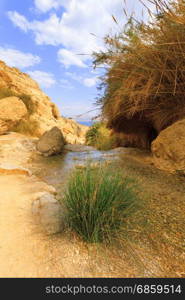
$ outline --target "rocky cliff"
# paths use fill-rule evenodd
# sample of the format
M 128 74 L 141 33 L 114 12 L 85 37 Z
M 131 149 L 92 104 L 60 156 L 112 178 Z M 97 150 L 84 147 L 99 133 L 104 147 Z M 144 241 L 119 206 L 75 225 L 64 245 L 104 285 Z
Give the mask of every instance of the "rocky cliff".
M 36 136 L 40 136 L 45 132 L 55 126 L 59 127 L 68 143 L 74 144 L 76 143 L 83 144 L 85 141 L 85 135 L 88 129 L 88 127 L 79 124 L 72 120 L 61 117 L 58 109 L 55 104 L 51 102 L 50 98 L 42 91 L 37 83 L 27 74 L 20 71 L 16 68 L 11 68 L 7 66 L 4 62 L 0 61 L 0 91 L 10 91 L 10 95 L 5 95 L 3 101 L 4 113 L 10 115 L 10 108 L 12 111 L 12 107 L 9 104 L 10 97 L 6 98 L 9 96 L 17 96 L 26 106 L 28 111 L 27 116 L 23 118 L 16 124 L 16 128 L 9 128 L 7 119 L 6 124 L 1 122 L 5 122 L 0 119 L 0 127 L 7 128 L 10 130 L 15 130 L 20 132 L 26 130 L 31 131 L 32 135 Z M 9 124 L 11 124 L 11 118 L 9 115 Z M 0 101 L 0 106 L 2 103 L 2 98 Z M 14 118 L 15 114 L 11 117 Z M 0 131 L 2 134 L 2 129 Z M 6 107 L 7 113 L 5 110 Z

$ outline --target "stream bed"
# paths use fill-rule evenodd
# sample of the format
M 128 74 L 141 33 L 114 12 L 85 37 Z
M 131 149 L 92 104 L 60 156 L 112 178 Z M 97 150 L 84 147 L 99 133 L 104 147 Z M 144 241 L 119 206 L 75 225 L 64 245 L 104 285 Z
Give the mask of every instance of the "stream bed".
M 39 178 L 43 180 L 47 183 L 52 185 L 56 187 L 61 184 L 66 182 L 72 170 L 76 167 L 82 167 L 89 162 L 94 163 L 99 163 L 107 161 L 111 162 L 112 161 L 119 160 L 119 154 L 126 152 L 126 148 L 117 148 L 112 150 L 106 151 L 99 151 L 91 147 L 79 145 L 67 145 L 64 152 L 59 155 L 49 157 L 45 157 L 39 154 L 34 154 L 34 155 L 30 164 L 30 168 L 34 175 L 38 176 Z

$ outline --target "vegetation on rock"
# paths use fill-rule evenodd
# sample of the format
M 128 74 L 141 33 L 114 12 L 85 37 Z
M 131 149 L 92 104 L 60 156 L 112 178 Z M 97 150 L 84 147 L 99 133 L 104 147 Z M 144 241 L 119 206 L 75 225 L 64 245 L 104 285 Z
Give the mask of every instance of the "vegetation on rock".
M 95 58 L 94 62 L 95 66 L 102 64 L 107 64 L 105 77 L 103 77 L 101 86 L 104 90 L 103 94 L 97 102 L 101 105 L 104 117 L 108 120 L 108 127 L 113 129 L 116 132 L 123 132 L 130 145 L 137 146 L 144 148 L 149 148 L 153 139 L 155 139 L 159 132 L 185 116 L 185 88 L 184 84 L 185 78 L 185 58 L 184 54 L 185 50 L 185 8 L 183 0 L 171 1 L 169 5 L 163 0 L 148 0 L 148 3 L 154 3 L 158 12 L 154 15 L 150 10 L 150 22 L 138 21 L 133 16 L 129 17 L 126 25 L 122 31 L 114 36 L 106 36 L 105 41 L 107 51 L 94 54 Z

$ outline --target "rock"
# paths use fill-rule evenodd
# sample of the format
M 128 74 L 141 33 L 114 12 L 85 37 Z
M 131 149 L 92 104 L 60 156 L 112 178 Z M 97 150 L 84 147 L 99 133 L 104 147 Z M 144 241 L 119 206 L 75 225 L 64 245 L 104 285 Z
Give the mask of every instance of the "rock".
M 51 193 L 41 193 L 39 194 L 38 194 L 34 201 L 32 203 L 32 212 L 35 218 L 37 223 L 40 223 L 45 231 L 49 234 L 54 234 L 60 232 L 64 229 L 65 225 L 65 218 L 64 213 L 60 204 Z
M 34 124 L 34 130 L 32 130 L 32 135 L 36 137 L 40 137 L 47 131 L 56 126 L 61 130 L 65 138 L 68 143 L 77 144 L 85 144 L 85 136 L 87 131 L 90 127 L 79 124 L 73 120 L 68 119 L 60 116 L 58 109 L 55 104 L 51 102 L 49 97 L 42 91 L 37 83 L 27 74 L 20 71 L 16 68 L 12 68 L 6 65 L 4 62 L 0 61 L 0 89 L 7 89 L 18 95 L 24 94 L 29 96 L 27 100 L 28 107 L 32 107 L 31 115 L 27 121 L 28 123 L 28 127 Z M 0 134 L 2 134 L 10 129 L 5 122 L 2 122 L 0 117 Z
M 23 167 L 30 169 L 31 168 L 27 165 L 31 163 L 33 153 L 35 153 L 36 149 L 36 143 L 37 139 L 29 138 L 25 136 L 18 133 L 11 133 L 4 135 L 0 135 L 0 163 L 2 164 L 6 164 L 7 166 L 7 161 L 10 166 Z
M 0 174 L 12 175 L 13 174 L 24 175 L 31 176 L 32 175 L 31 171 L 25 168 L 19 166 L 13 165 L 7 163 L 3 163 L 1 164 L 0 165 Z
M 27 109 L 25 105 L 19 98 L 15 97 L 9 97 L 1 99 L 0 100 L 0 134 L 3 134 L 12 129 L 12 127 L 19 123 L 20 120 L 25 117 L 27 113 Z
M 49 156 L 61 153 L 64 147 L 65 142 L 64 139 L 64 138 L 60 129 L 56 127 L 53 127 L 50 131 L 46 132 L 39 140 L 37 144 L 37 150 L 46 156 Z
M 155 166 L 163 170 L 165 170 L 171 172 L 175 172 L 181 170 L 181 171 L 185 170 L 185 119 L 175 122 L 175 123 L 164 130 L 163 130 L 152 144 L 153 161 Z
M 94 147 L 88 146 L 77 144 L 68 144 L 64 146 L 64 148 L 66 151 L 77 152 L 84 152 L 95 151 L 96 149 Z

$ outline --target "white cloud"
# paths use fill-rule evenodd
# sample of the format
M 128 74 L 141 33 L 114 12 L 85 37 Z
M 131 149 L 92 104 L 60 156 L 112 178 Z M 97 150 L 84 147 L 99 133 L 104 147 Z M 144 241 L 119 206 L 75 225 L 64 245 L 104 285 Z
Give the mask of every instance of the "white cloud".
M 0 59 L 4 61 L 7 64 L 12 67 L 23 68 L 29 67 L 37 64 L 41 62 L 41 60 L 39 56 L 34 55 L 30 53 L 26 53 L 19 51 L 18 50 L 4 47 L 0 47 Z
M 30 24 L 25 17 L 21 15 L 15 11 L 13 12 L 14 11 L 9 11 L 8 14 L 8 16 L 15 26 L 19 27 L 19 28 L 25 32 L 27 32 L 30 28 Z
M 83 80 L 83 77 L 80 75 L 74 72 L 65 72 L 65 75 L 74 80 L 80 82 Z
M 91 87 L 96 86 L 97 82 L 98 82 L 98 78 L 96 77 L 90 77 L 92 78 L 87 78 L 83 80 L 84 85 L 87 87 Z
M 16 26 L 25 31 L 29 30 L 33 32 L 35 37 L 35 42 L 40 45 L 44 45 L 62 46 L 66 51 L 65 53 L 63 48 L 59 52 L 60 62 L 66 66 L 69 66 L 73 64 L 79 67 L 84 67 L 86 62 L 90 59 L 93 51 L 98 51 L 104 48 L 103 37 L 110 32 L 114 32 L 118 30 L 118 27 L 112 19 L 112 15 L 114 15 L 119 19 L 123 19 L 123 13 L 121 8 L 123 4 L 122 0 L 77 0 L 70 0 L 66 1 L 58 0 L 50 0 L 45 1 L 37 0 L 35 3 L 37 8 L 44 12 L 48 11 L 53 8 L 57 8 L 61 5 L 65 7 L 65 11 L 60 17 L 55 13 L 53 13 L 43 21 L 39 21 L 35 20 L 29 21 L 23 16 L 15 12 L 9 12 L 9 16 L 11 20 Z M 78 56 L 78 54 L 83 54 L 86 56 Z M 94 33 L 97 37 L 90 34 Z
M 86 66 L 83 62 L 78 56 L 79 55 L 75 55 L 73 52 L 66 49 L 60 49 L 58 52 L 58 59 L 60 63 L 61 63 L 67 68 L 73 65 L 80 67 L 85 68 Z
M 57 83 L 56 82 L 54 75 L 51 73 L 44 72 L 42 71 L 37 70 L 35 71 L 29 71 L 28 73 L 32 78 L 38 82 L 41 87 L 45 88 L 49 88 Z
M 74 72 L 65 72 L 65 75 L 70 78 L 78 82 L 79 82 L 85 86 L 90 88 L 96 86 L 97 82 L 98 84 L 99 77 L 97 76 L 92 77 L 88 77 L 82 76 Z
M 61 0 L 36 0 L 34 1 L 35 5 L 35 6 L 40 12 L 45 13 L 49 11 L 54 8 L 55 9 L 60 8 L 58 7 L 62 6 L 62 2 L 64 1 Z
M 73 87 L 71 83 L 70 84 L 69 80 L 65 79 L 61 79 L 60 82 L 60 86 L 66 89 L 73 89 Z

